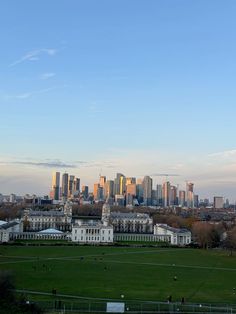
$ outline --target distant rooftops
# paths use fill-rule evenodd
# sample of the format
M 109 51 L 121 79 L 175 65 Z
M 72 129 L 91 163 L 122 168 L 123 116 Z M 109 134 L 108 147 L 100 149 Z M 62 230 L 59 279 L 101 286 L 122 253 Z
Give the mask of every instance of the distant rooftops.
M 0 225 L 0 229 L 4 229 L 5 230 L 9 228 L 13 227 L 20 224 L 18 223 L 20 222 L 13 221 L 12 222 L 8 222 Z
M 174 228 L 169 226 L 165 224 L 157 224 L 157 226 L 170 231 L 176 233 L 183 233 L 190 232 L 189 230 L 185 229 Z
M 118 218 L 119 219 L 148 219 L 151 217 L 147 214 L 141 213 L 127 213 L 115 212 L 111 212 L 110 217 L 114 219 Z
M 47 217 L 55 216 L 62 217 L 64 216 L 64 212 L 55 210 L 43 211 L 36 211 L 30 210 L 28 214 L 30 216 L 49 216 Z

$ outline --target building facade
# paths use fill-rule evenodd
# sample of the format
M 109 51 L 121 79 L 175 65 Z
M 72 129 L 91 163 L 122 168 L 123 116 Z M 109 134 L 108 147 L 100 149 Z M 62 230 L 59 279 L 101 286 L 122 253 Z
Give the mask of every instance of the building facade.
M 186 229 L 181 229 L 173 228 L 165 224 L 156 224 L 154 227 L 154 235 L 161 237 L 162 236 L 164 241 L 166 241 L 173 245 L 183 246 L 187 245 L 191 243 L 191 232 Z

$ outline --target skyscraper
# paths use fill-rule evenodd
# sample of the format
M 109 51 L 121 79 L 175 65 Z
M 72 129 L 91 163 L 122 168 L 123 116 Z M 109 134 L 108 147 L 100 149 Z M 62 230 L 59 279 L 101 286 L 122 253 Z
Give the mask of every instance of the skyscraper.
M 177 187 L 175 186 L 171 186 L 170 189 L 170 205 L 177 205 L 178 200 L 177 195 Z
M 185 206 L 186 202 L 186 194 L 184 190 L 180 190 L 179 193 L 179 205 L 183 207 Z
M 114 181 L 110 180 L 107 180 L 105 184 L 104 192 L 105 196 L 105 199 L 110 198 L 112 198 L 114 195 Z
M 152 205 L 152 180 L 150 176 L 145 176 L 143 180 L 143 196 L 145 205 L 150 206 L 148 205 Z
M 123 175 L 121 175 L 120 180 L 120 195 L 124 195 L 126 192 L 126 177 Z
M 66 200 L 68 197 L 68 173 L 64 173 L 62 176 L 62 198 Z
M 68 197 L 73 197 L 73 188 L 75 176 L 74 175 L 70 175 L 69 177 L 68 186 Z
M 60 172 L 56 172 L 53 174 L 52 183 L 52 198 L 55 200 L 59 200 L 60 198 Z
M 104 188 L 105 186 L 106 180 L 106 176 L 100 176 L 100 182 L 99 182 L 101 187 Z
M 75 178 L 73 182 L 73 196 L 78 196 L 80 193 L 80 178 Z
M 215 196 L 214 199 L 214 209 L 223 209 L 224 207 L 224 198 L 220 196 Z
M 162 194 L 162 185 L 158 184 L 157 187 L 157 204 L 158 206 L 162 206 L 163 204 L 163 202 L 162 197 L 163 199 Z
M 187 182 L 186 185 L 186 193 L 187 203 L 187 207 L 192 208 L 194 207 L 194 184 L 190 182 Z
M 89 190 L 88 186 L 82 186 L 82 193 L 85 199 L 87 199 L 89 194 Z
M 162 193 L 163 197 L 163 206 L 166 207 L 170 206 L 170 188 L 171 186 L 169 181 L 168 181 L 164 183 L 163 186 L 163 191 L 162 189 L 163 195 Z

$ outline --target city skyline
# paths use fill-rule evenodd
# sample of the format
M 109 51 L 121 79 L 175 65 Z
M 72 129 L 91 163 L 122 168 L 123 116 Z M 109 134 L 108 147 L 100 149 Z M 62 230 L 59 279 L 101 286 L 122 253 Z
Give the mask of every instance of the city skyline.
M 215 0 L 191 2 L 186 0 L 178 1 L 178 6 L 171 1 L 112 1 L 105 0 L 71 1 L 69 5 L 66 0 L 34 3 L 28 0 L 0 3 L 0 32 L 2 43 L 0 54 L 0 103 L 1 119 L 0 190 L 2 194 L 21 194 L 30 193 L 47 194 L 52 171 L 73 173 L 91 187 L 101 173 L 112 179 L 120 171 L 128 176 L 142 177 L 158 173 L 172 173 L 180 175 L 171 179 L 174 185 L 188 180 L 195 183 L 197 194 L 207 197 L 222 195 L 234 202 L 236 198 L 236 148 L 234 138 L 236 131 L 235 118 L 235 55 L 236 51 L 235 36 L 235 1 L 224 2 Z M 153 179 L 162 185 L 162 180 Z

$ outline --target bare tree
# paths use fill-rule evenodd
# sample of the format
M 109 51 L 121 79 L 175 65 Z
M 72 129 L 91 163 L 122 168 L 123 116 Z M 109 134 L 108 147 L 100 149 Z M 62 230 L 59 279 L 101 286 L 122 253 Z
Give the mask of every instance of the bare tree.
M 233 254 L 233 252 L 236 248 L 236 226 L 231 229 L 232 230 L 227 231 L 227 236 L 224 243 L 226 248 L 230 250 L 230 256 L 234 255 Z

